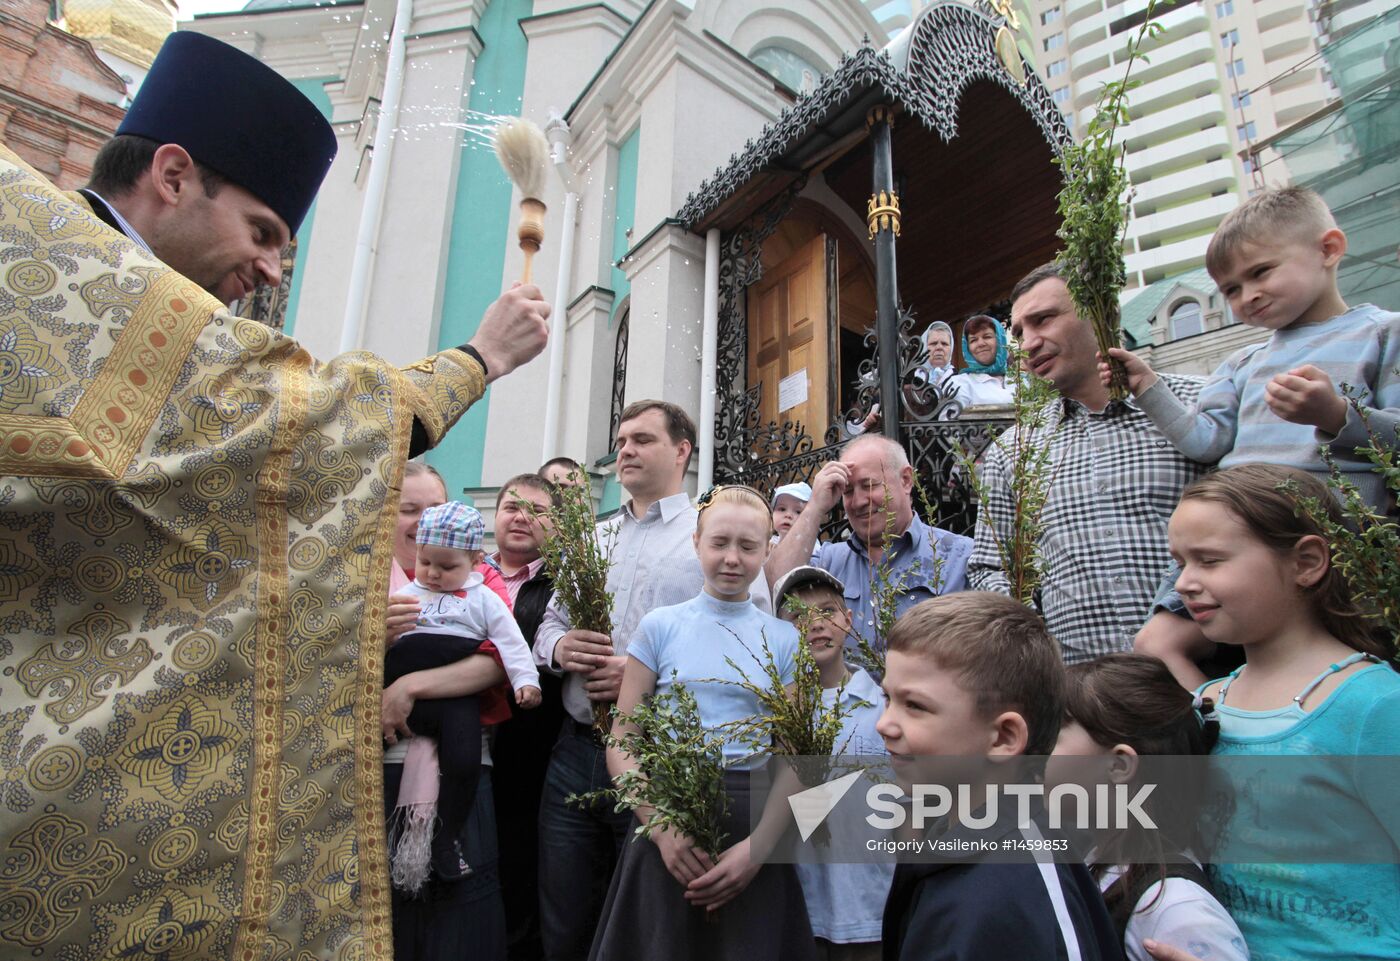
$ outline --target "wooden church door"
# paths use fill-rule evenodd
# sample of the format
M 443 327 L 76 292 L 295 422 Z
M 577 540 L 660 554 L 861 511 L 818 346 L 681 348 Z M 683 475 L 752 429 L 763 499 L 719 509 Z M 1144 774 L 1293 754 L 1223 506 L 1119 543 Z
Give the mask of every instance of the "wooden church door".
M 835 241 L 819 233 L 771 270 L 749 290 L 748 384 L 761 383 L 760 423 L 792 421 L 801 424 L 819 445 L 831 417 L 832 382 L 838 359 L 832 342 L 835 329 L 828 304 L 828 264 L 835 260 Z

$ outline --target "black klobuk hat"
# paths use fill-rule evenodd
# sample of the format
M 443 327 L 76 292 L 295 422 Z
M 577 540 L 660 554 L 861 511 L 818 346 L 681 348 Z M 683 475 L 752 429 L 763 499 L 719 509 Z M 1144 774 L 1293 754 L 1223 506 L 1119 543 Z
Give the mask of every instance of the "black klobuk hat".
M 333 129 L 314 104 L 281 75 L 253 57 L 219 40 L 194 32 L 174 32 L 166 39 L 117 132 L 182 146 L 194 159 L 250 192 L 279 215 L 295 235 L 337 153 Z

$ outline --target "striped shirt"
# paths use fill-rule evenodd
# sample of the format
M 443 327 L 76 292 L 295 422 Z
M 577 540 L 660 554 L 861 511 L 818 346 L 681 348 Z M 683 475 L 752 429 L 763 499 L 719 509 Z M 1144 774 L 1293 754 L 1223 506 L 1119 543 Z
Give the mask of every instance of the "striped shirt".
M 1042 610 L 1050 632 L 1059 642 L 1067 664 L 1130 649 L 1134 636 L 1147 618 L 1154 592 L 1169 561 L 1166 527 L 1183 488 L 1207 469 L 1177 452 L 1134 401 L 1110 402 L 1102 412 L 1094 412 L 1076 401 L 1061 399 L 1050 403 L 1045 426 L 1032 433 L 1029 443 L 1048 446 L 1052 477 L 1042 519 L 1045 527 L 1040 541 Z M 968 573 L 972 588 L 1010 593 L 992 525 L 1003 539 L 1009 535 L 1013 514 L 1008 433 L 988 449 L 980 472 L 988 498 L 979 513 Z M 1184 404 L 1194 404 L 1202 382 L 1197 378 L 1166 374 L 1158 379 Z
M 1359 306 L 1321 323 L 1276 330 L 1268 341 L 1241 349 L 1224 362 L 1206 382 L 1195 405 L 1183 402 L 1157 382 L 1138 399 L 1139 404 L 1177 448 L 1188 457 L 1205 462 L 1219 460 L 1222 468 L 1245 463 L 1269 463 L 1299 468 L 1327 482 L 1329 472 L 1317 449 L 1326 444 L 1340 469 L 1372 505 L 1383 512 L 1390 510 L 1390 495 L 1371 462 L 1355 450 L 1371 443 L 1367 427 L 1392 448 L 1400 443 L 1400 315 L 1369 305 Z M 1311 426 L 1284 421 L 1268 407 L 1265 389 L 1274 376 L 1310 363 L 1325 371 L 1339 391 L 1350 386 L 1366 414 L 1364 420 L 1355 409 L 1349 409 L 1346 424 L 1337 436 Z
M 511 604 L 515 605 L 522 587 L 536 576 L 544 564 L 544 557 L 539 557 L 518 569 L 514 574 L 507 575 L 501 567 L 500 554 L 498 552 L 487 557 L 487 562 L 491 564 L 500 574 L 501 579 L 507 590 Z

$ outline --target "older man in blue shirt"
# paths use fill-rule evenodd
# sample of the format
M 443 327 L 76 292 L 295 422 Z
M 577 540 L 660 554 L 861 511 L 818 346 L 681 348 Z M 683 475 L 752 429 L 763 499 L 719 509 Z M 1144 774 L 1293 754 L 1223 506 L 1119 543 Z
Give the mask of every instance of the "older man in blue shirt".
M 923 599 L 967 589 L 967 564 L 973 548 L 973 539 L 925 524 L 913 511 L 912 493 L 914 474 L 902 445 L 880 435 L 864 435 L 853 440 L 844 447 L 840 459 L 826 463 L 814 479 L 811 500 L 785 537 L 775 546 L 765 569 L 772 584 L 796 566 L 809 563 L 831 572 L 846 585 L 846 605 L 853 613 L 853 630 L 880 649 L 884 640 L 878 637 L 873 597 L 878 571 L 885 570 L 890 582 L 899 587 L 895 610 L 901 615 Z M 843 542 L 817 544 L 820 526 L 838 501 L 842 501 L 853 536 Z

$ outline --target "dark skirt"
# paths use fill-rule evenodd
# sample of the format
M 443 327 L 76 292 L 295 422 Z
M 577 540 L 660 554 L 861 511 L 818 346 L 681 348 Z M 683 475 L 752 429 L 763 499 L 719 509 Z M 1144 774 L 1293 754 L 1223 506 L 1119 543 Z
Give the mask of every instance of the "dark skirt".
M 473 872 L 461 881 L 446 882 L 431 877 L 420 897 L 410 897 L 392 888 L 392 917 L 395 961 L 506 961 L 505 919 L 499 882 L 497 840 L 492 798 L 490 766 L 482 765 L 471 814 L 461 834 L 462 849 Z M 385 801 L 389 811 L 397 795 L 403 765 L 389 764 L 385 766 Z
M 683 886 L 669 873 L 654 842 L 631 835 L 613 877 L 590 953 L 590 961 L 635 961 L 639 958 L 664 957 L 671 961 L 756 961 L 815 961 L 815 945 L 799 880 L 791 864 L 764 864 L 747 888 L 706 920 L 706 911 L 685 901 Z M 730 845 L 748 836 L 750 823 L 748 773 L 726 773 L 725 786 L 730 802 L 725 826 Z

